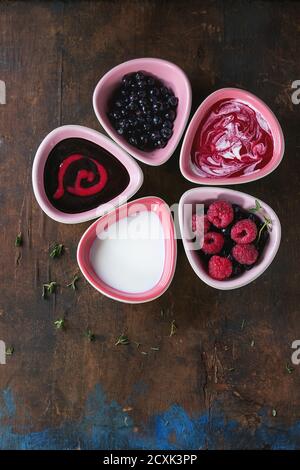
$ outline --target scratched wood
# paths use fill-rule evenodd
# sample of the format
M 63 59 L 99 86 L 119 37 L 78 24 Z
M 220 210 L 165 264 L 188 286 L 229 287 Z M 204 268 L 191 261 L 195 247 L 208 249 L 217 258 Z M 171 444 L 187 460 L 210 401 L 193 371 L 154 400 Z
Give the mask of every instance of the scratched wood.
M 274 408 L 278 416 L 268 421 L 269 432 L 277 434 L 278 428 L 291 426 L 300 415 L 300 368 L 289 375 L 285 367 L 290 360 L 292 340 L 300 338 L 299 319 L 299 211 L 300 106 L 293 105 L 291 99 L 291 82 L 300 78 L 298 65 L 300 4 L 295 2 L 141 1 L 122 1 L 66 2 L 0 2 L 0 79 L 5 81 L 7 90 L 6 105 L 0 105 L 0 290 L 0 339 L 15 347 L 15 352 L 0 369 L 0 390 L 10 389 L 16 401 L 15 414 L 6 418 L 17 434 L 59 427 L 67 420 L 71 422 L 82 419 L 87 398 L 97 384 L 101 385 L 108 401 L 114 400 L 123 408 L 129 407 L 135 434 L 146 432 L 152 418 L 177 403 L 192 417 L 207 411 L 209 418 L 220 411 L 254 433 L 262 420 L 261 408 L 270 416 Z M 92 109 L 92 92 L 99 78 L 112 67 L 125 60 L 144 56 L 161 57 L 175 62 L 186 71 L 193 85 L 193 112 L 205 96 L 220 87 L 237 86 L 254 92 L 269 104 L 280 120 L 286 137 L 285 159 L 275 173 L 262 180 L 236 188 L 251 193 L 271 205 L 280 217 L 283 229 L 282 245 L 273 264 L 257 281 L 237 291 L 221 292 L 208 287 L 197 278 L 190 266 L 179 241 L 176 273 L 172 285 L 160 299 L 144 305 L 124 305 L 103 297 L 81 279 L 75 293 L 65 286 L 76 272 L 76 246 L 88 223 L 71 226 L 56 223 L 44 215 L 34 199 L 31 184 L 32 161 L 37 147 L 46 134 L 59 125 L 73 123 L 101 129 Z M 158 195 L 171 204 L 179 200 L 182 193 L 193 186 L 181 176 L 178 164 L 180 146 L 167 164 L 156 168 L 141 164 L 146 179 L 137 196 Z M 60 260 L 50 260 L 48 249 L 52 241 L 63 243 L 67 249 Z M 59 282 L 58 291 L 47 300 L 41 298 L 42 284 L 51 280 Z M 124 332 L 141 345 L 115 346 L 116 337 Z M 66 331 L 56 331 L 53 321 L 64 316 L 67 324 Z M 96 334 L 96 341 L 90 344 L 83 335 L 87 327 Z M 20 249 L 14 247 L 15 236 L 21 230 L 25 241 Z M 178 325 L 176 336 L 169 337 L 171 320 Z M 238 436 L 229 443 L 232 448 L 241 446 Z M 220 437 L 220 448 L 225 437 L 226 427 Z M 113 429 L 113 423 L 108 423 L 108 432 Z

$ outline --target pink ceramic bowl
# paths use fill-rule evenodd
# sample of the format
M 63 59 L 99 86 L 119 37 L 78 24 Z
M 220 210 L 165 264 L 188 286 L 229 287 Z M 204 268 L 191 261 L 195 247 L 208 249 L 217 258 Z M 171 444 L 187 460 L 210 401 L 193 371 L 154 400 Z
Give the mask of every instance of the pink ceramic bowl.
M 216 91 L 208 96 L 200 105 L 194 115 L 189 125 L 185 135 L 181 150 L 180 159 L 180 168 L 182 173 L 185 178 L 194 183 L 209 185 L 228 185 L 239 184 L 254 181 L 264 177 L 274 171 L 280 163 L 283 157 L 284 151 L 284 136 L 280 125 L 275 115 L 265 103 L 253 94 L 247 91 L 235 88 L 224 88 Z M 270 127 L 274 142 L 274 155 L 267 165 L 251 174 L 234 177 L 210 178 L 204 177 L 199 175 L 191 160 L 191 150 L 195 135 L 202 120 L 210 108 L 218 101 L 229 98 L 239 100 L 249 105 L 262 115 Z
M 143 175 L 142 171 L 136 162 L 123 150 L 103 134 L 89 128 L 77 125 L 66 125 L 55 129 L 46 136 L 40 145 L 36 153 L 33 164 L 32 175 L 33 188 L 36 199 L 43 211 L 51 218 L 59 222 L 70 224 L 84 222 L 99 217 L 116 206 L 122 204 L 135 194 L 141 186 L 143 181 Z M 91 210 L 79 213 L 71 214 L 60 211 L 53 206 L 46 195 L 44 187 L 44 166 L 49 154 L 56 144 L 67 138 L 80 138 L 88 140 L 95 143 L 109 152 L 117 158 L 126 168 L 130 176 L 130 180 L 128 185 L 122 193 L 107 203 L 103 204 L 98 207 Z
M 94 111 L 100 123 L 110 137 L 135 158 L 147 164 L 154 166 L 160 165 L 166 162 L 174 152 L 185 129 L 190 112 L 192 95 L 190 83 L 184 72 L 176 65 L 172 63 L 161 59 L 149 58 L 141 58 L 125 62 L 115 67 L 105 74 L 98 83 L 94 91 L 93 100 Z M 118 134 L 112 126 L 107 116 L 108 106 L 108 101 L 114 90 L 121 82 L 122 77 L 126 74 L 141 70 L 152 74 L 163 81 L 167 86 L 171 88 L 179 100 L 177 111 L 177 116 L 174 122 L 174 133 L 165 148 L 156 150 L 151 152 L 144 152 L 132 146 L 122 137 Z
M 281 237 L 281 227 L 280 222 L 275 212 L 268 205 L 261 201 L 260 202 L 265 215 L 272 220 L 272 229 L 269 234 L 269 239 L 259 260 L 257 265 L 250 270 L 245 272 L 238 277 L 222 281 L 215 280 L 209 276 L 205 267 L 197 251 L 192 249 L 193 244 L 188 238 L 188 229 L 187 225 L 189 218 L 184 216 L 184 212 L 192 205 L 199 204 L 207 204 L 218 199 L 223 199 L 235 204 L 239 205 L 245 209 L 249 209 L 255 206 L 255 197 L 239 191 L 216 187 L 205 187 L 191 189 L 184 193 L 179 202 L 179 221 L 181 234 L 185 251 L 189 261 L 193 269 L 200 279 L 210 286 L 222 290 L 230 290 L 245 286 L 259 277 L 268 267 L 272 262 L 279 248 Z M 256 214 L 260 217 L 260 212 Z
M 115 209 L 96 221 L 86 230 L 79 243 L 77 253 L 77 259 L 80 269 L 87 280 L 94 288 L 103 294 L 108 297 L 122 302 L 134 304 L 147 302 L 155 299 L 162 295 L 168 288 L 173 278 L 176 266 L 177 250 L 177 245 L 173 220 L 168 205 L 161 199 L 157 197 L 147 197 L 134 200 Z M 144 210 L 155 212 L 158 216 L 162 225 L 164 236 L 164 250 L 163 271 L 159 282 L 152 288 L 143 292 L 136 293 L 121 291 L 105 283 L 94 271 L 91 261 L 91 249 L 96 237 L 108 228 L 108 226 L 130 215 L 134 215 Z

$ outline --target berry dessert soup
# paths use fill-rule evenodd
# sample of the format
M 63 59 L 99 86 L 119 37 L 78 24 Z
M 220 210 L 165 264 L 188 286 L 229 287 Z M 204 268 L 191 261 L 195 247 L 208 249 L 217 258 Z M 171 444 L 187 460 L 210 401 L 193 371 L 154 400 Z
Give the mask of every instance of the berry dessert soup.
M 32 183 L 35 196 L 42 210 L 51 218 L 62 223 L 81 223 L 99 217 L 113 208 L 126 202 L 140 187 L 143 181 L 143 173 L 133 158 L 106 136 L 87 127 L 75 125 L 66 125 L 55 129 L 46 136 L 38 147 L 33 163 L 32 174 Z
M 199 175 L 208 178 L 234 177 L 253 173 L 267 165 L 273 156 L 274 142 L 269 125 L 260 113 L 246 103 L 235 99 L 225 99 L 217 102 L 209 109 L 200 124 L 193 142 L 191 155 L 192 161 Z
M 174 94 L 173 90 L 165 85 L 160 79 L 143 71 L 136 71 L 123 76 L 120 84 L 114 91 L 109 101 L 108 113 L 108 117 L 112 125 L 119 135 L 123 136 L 127 142 L 133 146 L 146 152 L 150 152 L 156 149 L 164 148 L 173 134 L 174 123 L 177 113 L 178 99 Z
M 284 137 L 279 123 L 276 117 L 264 102 L 254 95 L 247 91 L 233 88 L 225 88 L 216 91 L 207 97 L 201 104 L 194 115 L 189 125 L 183 141 L 180 157 L 180 168 L 183 176 L 192 182 L 209 185 L 241 184 L 259 179 L 271 173 L 281 162 L 284 152 Z
M 68 138 L 57 143 L 50 153 L 46 161 L 44 169 L 44 184 L 46 195 L 53 206 L 61 212 L 70 213 L 78 213 L 93 209 L 111 200 L 123 192 L 128 185 L 130 177 L 126 168 L 121 162 L 105 149 L 90 141 L 80 138 Z

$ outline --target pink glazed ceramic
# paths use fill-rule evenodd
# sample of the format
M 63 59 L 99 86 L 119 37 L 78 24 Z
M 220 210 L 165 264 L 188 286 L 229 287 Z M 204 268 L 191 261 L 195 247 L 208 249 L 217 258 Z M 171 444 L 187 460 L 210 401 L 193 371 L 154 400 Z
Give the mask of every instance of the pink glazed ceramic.
M 249 209 L 255 206 L 255 197 L 249 195 L 245 193 L 229 189 L 214 187 L 204 187 L 191 189 L 184 193 L 179 202 L 179 219 L 180 229 L 185 251 L 189 261 L 193 269 L 200 279 L 210 286 L 222 290 L 230 290 L 245 286 L 259 277 L 268 267 L 272 262 L 279 248 L 281 237 L 281 227 L 280 222 L 275 212 L 268 205 L 261 201 L 260 202 L 265 214 L 272 220 L 272 229 L 269 234 L 270 236 L 258 264 L 254 266 L 251 270 L 245 272 L 238 277 L 222 281 L 216 280 L 210 277 L 197 251 L 191 249 L 193 245 L 187 238 L 188 229 L 185 225 L 185 219 L 184 215 L 185 205 L 205 203 L 206 204 L 214 201 L 218 199 L 223 199 L 235 204 L 239 205 L 245 209 Z
M 184 72 L 176 65 L 172 63 L 161 59 L 151 58 L 141 58 L 125 62 L 115 67 L 105 74 L 98 83 L 95 89 L 93 97 L 93 104 L 96 115 L 100 123 L 110 137 L 135 158 L 147 164 L 154 166 L 161 165 L 169 159 L 174 152 L 185 129 L 190 112 L 192 96 L 190 83 Z M 112 126 L 107 116 L 107 106 L 108 100 L 114 90 L 121 80 L 124 75 L 139 70 L 152 74 L 163 81 L 167 86 L 171 88 L 179 100 L 177 111 L 177 116 L 174 122 L 174 132 L 166 147 L 150 152 L 144 152 L 132 146 L 123 138 L 118 134 Z
M 244 90 L 233 88 L 224 88 L 216 91 L 208 96 L 200 105 L 194 115 L 189 125 L 185 135 L 181 150 L 180 159 L 180 168 L 182 173 L 185 178 L 194 183 L 209 185 L 228 185 L 239 184 L 253 181 L 264 177 L 274 171 L 280 163 L 283 157 L 284 151 L 284 139 L 281 127 L 276 117 L 267 105 L 261 100 L 250 92 Z M 269 126 L 272 134 L 274 145 L 273 157 L 264 167 L 246 175 L 226 177 L 204 177 L 198 174 L 196 168 L 191 159 L 191 150 L 196 133 L 201 122 L 208 111 L 217 102 L 225 99 L 235 99 L 247 104 L 261 114 Z
M 77 258 L 80 269 L 87 280 L 94 288 L 106 296 L 119 301 L 127 303 L 144 303 L 155 299 L 162 295 L 168 288 L 173 278 L 175 270 L 177 253 L 177 245 L 173 220 L 168 205 L 161 199 L 157 197 L 145 197 L 130 202 L 112 211 L 93 223 L 86 231 L 79 242 L 77 253 Z M 158 216 L 162 225 L 164 236 L 164 256 L 163 271 L 159 282 L 151 289 L 144 292 L 134 293 L 126 292 L 113 288 L 98 277 L 93 268 L 90 255 L 92 246 L 97 236 L 109 226 L 129 215 L 134 215 L 144 210 L 147 211 L 154 211 Z
M 36 153 L 33 164 L 32 175 L 33 188 L 36 199 L 43 211 L 51 218 L 59 222 L 70 224 L 84 222 L 99 217 L 116 206 L 122 204 L 135 194 L 141 186 L 143 181 L 143 175 L 142 171 L 136 162 L 123 150 L 103 134 L 89 128 L 77 125 L 66 125 L 55 129 L 46 136 L 40 145 Z M 129 184 L 122 193 L 107 203 L 101 205 L 94 209 L 79 213 L 71 214 L 60 211 L 52 205 L 46 195 L 44 185 L 44 167 L 49 154 L 56 144 L 65 139 L 74 137 L 84 139 L 95 143 L 99 146 L 105 149 L 117 158 L 126 168 L 130 177 Z

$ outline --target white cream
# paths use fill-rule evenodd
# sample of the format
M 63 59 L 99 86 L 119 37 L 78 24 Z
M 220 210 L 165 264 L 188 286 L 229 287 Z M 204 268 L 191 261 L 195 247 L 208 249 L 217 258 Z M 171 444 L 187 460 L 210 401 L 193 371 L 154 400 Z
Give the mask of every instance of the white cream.
M 110 286 L 124 292 L 133 293 L 140 293 L 149 290 L 155 286 L 159 281 L 163 272 L 165 257 L 165 244 L 163 228 L 160 220 L 156 213 L 149 211 L 143 211 L 132 216 L 126 217 L 117 222 L 110 225 L 106 231 L 99 234 L 92 245 L 90 253 L 90 260 L 95 272 L 100 279 Z

